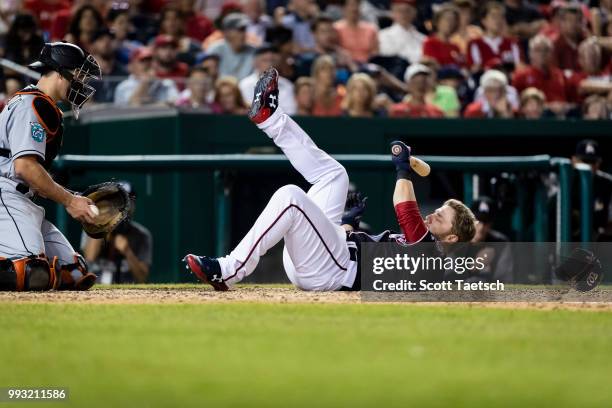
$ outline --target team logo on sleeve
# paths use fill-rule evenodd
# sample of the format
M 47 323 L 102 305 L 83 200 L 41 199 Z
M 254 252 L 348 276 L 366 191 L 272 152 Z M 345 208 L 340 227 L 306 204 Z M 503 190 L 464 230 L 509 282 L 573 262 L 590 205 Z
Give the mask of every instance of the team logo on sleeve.
M 43 142 L 45 137 L 45 131 L 41 124 L 36 122 L 30 122 L 32 139 L 37 142 Z

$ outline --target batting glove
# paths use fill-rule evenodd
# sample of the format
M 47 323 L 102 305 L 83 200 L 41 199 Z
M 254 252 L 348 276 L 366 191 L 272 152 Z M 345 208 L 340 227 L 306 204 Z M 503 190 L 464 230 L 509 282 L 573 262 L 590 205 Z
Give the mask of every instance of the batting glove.
M 360 224 L 361 219 L 365 211 L 366 207 L 366 202 L 368 197 L 363 197 L 361 193 L 357 192 L 351 192 L 347 195 L 347 199 L 345 207 L 345 211 L 342 218 L 341 223 L 342 225 L 346 224 L 351 225 L 354 229 L 358 229 Z
M 410 158 L 411 148 L 401 141 L 393 141 L 390 145 L 391 147 L 392 161 L 395 166 L 397 174 L 397 179 L 406 179 L 410 180 L 410 171 L 411 173 Z

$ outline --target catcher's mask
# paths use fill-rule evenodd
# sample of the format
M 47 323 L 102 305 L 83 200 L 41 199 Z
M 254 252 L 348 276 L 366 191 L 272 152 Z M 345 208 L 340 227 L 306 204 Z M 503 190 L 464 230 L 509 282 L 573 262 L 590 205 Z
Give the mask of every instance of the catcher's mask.
M 88 82 L 93 79 L 97 80 L 101 79 L 100 68 L 97 62 L 93 56 L 88 55 L 83 63 L 83 65 L 75 70 L 74 73 L 66 72 L 60 72 L 64 77 L 70 81 L 70 86 L 68 90 L 67 99 L 70 102 L 73 113 L 77 119 L 81 108 L 94 94 L 95 90 Z
M 101 70 L 99 65 L 93 56 L 87 54 L 79 47 L 73 44 L 62 42 L 46 43 L 37 61 L 28 66 L 35 70 L 42 71 L 45 69 L 50 69 L 55 71 L 70 82 L 70 85 L 66 95 L 66 99 L 71 105 L 72 111 L 78 120 L 80 110 L 86 101 L 90 99 L 95 92 L 94 88 L 87 83 L 93 79 L 101 80 Z

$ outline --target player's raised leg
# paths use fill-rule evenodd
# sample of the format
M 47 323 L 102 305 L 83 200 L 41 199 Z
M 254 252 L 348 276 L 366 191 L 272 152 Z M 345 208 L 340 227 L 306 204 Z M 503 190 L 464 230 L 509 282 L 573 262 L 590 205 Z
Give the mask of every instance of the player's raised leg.
M 318 205 L 332 222 L 339 224 L 345 205 L 349 181 L 347 173 L 343 166 L 316 145 L 301 127 L 278 107 L 278 72 L 272 68 L 265 72 L 257 83 L 249 117 L 258 127 L 266 133 L 283 152 L 297 171 L 312 185 L 308 192 L 308 196 Z

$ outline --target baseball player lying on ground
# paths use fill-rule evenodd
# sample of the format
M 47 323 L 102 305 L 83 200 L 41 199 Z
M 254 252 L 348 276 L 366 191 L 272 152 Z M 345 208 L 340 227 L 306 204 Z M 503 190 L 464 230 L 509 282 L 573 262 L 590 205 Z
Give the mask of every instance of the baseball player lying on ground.
M 360 200 L 343 218 L 349 183 L 347 172 L 338 162 L 316 146 L 307 134 L 286 114 L 278 106 L 278 74 L 274 68 L 264 73 L 257 84 L 249 118 L 273 140 L 293 165 L 312 186 L 307 192 L 294 185 L 287 185 L 277 190 L 248 233 L 230 254 L 217 259 L 189 254 L 184 257 L 187 266 L 200 280 L 213 286 L 215 290 L 224 291 L 253 272 L 261 256 L 282 239 L 286 242 L 283 253 L 284 268 L 291 282 L 300 289 L 315 291 L 360 290 L 360 279 L 358 272 L 358 251 L 360 242 L 391 241 L 400 244 L 441 241 L 446 242 L 470 241 L 475 234 L 475 219 L 469 208 L 459 201 L 451 199 L 423 220 L 418 208 L 410 175 L 410 148 L 401 142 L 392 142 L 392 160 L 396 167 L 397 179 L 393 199 L 397 218 L 404 234 L 392 234 L 388 231 L 376 236 L 352 231 L 355 219 L 361 215 L 365 206 Z

